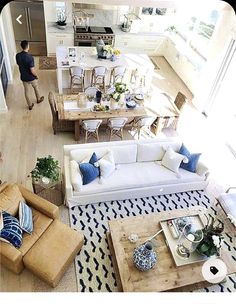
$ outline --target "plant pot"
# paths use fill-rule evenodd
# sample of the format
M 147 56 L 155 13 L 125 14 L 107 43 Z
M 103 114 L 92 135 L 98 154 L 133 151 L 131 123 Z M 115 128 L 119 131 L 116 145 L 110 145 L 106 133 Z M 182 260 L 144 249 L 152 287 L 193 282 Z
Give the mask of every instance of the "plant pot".
M 66 26 L 67 25 L 58 25 L 57 23 L 57 28 L 62 29 L 60 30 L 65 30 Z

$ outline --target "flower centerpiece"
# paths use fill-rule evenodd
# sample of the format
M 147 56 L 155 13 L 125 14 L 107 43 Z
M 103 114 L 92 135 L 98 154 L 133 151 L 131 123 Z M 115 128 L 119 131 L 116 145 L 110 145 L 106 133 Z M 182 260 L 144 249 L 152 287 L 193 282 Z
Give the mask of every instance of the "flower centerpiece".
M 205 255 L 208 257 L 215 255 L 219 256 L 220 254 L 220 250 L 223 237 L 222 233 L 224 229 L 224 224 L 217 219 L 216 219 L 211 216 L 206 216 L 207 218 L 207 222 L 206 226 L 202 229 L 203 234 L 203 238 L 202 240 L 197 247 L 197 251 L 201 254 Z
M 104 45 L 103 48 L 103 55 L 108 59 L 112 59 L 110 60 L 114 61 L 119 57 L 121 52 L 120 51 L 119 49 L 115 49 L 110 45 Z
M 127 93 L 128 89 L 126 84 L 121 82 L 117 82 L 117 84 L 116 82 L 114 86 L 115 90 L 113 94 L 112 92 L 112 97 L 115 101 L 119 102 L 117 101 L 124 101 L 124 95 L 126 91 Z

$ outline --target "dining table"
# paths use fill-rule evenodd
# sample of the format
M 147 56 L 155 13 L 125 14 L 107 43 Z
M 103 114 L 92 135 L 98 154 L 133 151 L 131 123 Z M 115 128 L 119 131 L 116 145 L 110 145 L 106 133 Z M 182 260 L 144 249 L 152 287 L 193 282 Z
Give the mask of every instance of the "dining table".
M 149 108 L 142 104 L 138 105 L 134 108 L 127 108 L 126 104 L 121 105 L 117 102 L 113 100 L 107 101 L 101 101 L 101 105 L 108 105 L 110 110 L 106 110 L 98 111 L 94 110 L 94 105 L 97 104 L 95 101 L 90 101 L 86 100 L 85 102 L 80 100 L 80 94 L 76 95 L 70 94 L 58 94 L 56 97 L 56 105 L 58 113 L 58 120 L 69 120 L 75 122 L 75 131 L 74 138 L 75 136 L 75 141 L 79 141 L 80 137 L 80 128 L 82 120 L 98 119 L 107 120 L 105 119 L 120 117 L 134 118 L 136 117 L 151 116 L 156 117 L 156 113 Z

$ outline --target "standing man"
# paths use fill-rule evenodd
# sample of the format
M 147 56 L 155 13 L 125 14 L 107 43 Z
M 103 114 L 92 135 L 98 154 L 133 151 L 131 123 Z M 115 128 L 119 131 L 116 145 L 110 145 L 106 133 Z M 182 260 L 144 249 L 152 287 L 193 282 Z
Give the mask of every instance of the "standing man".
M 44 99 L 44 96 L 40 96 L 38 85 L 38 78 L 35 69 L 34 64 L 34 60 L 33 56 L 28 53 L 29 49 L 29 43 L 27 40 L 23 40 L 22 42 L 21 40 L 21 46 L 23 51 L 16 54 L 16 61 L 19 67 L 20 75 L 22 81 L 24 86 L 25 96 L 29 109 L 31 111 L 34 105 L 35 104 L 30 101 L 30 87 L 32 86 L 36 95 L 37 103 L 41 103 Z

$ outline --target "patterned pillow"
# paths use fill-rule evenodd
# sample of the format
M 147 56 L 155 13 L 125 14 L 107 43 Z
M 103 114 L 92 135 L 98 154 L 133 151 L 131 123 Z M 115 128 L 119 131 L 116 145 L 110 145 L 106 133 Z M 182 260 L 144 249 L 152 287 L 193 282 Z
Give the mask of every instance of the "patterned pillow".
M 32 211 L 30 207 L 23 201 L 21 201 L 19 207 L 19 218 L 20 226 L 22 229 L 24 231 L 30 234 L 33 232 L 33 222 Z
M 19 222 L 16 218 L 12 216 L 8 213 L 4 211 L 2 213 L 3 217 L 3 221 L 4 225 L 3 229 L 0 232 L 0 237 L 8 241 L 16 247 L 18 248 L 21 246 L 22 242 L 22 230 L 20 226 Z

